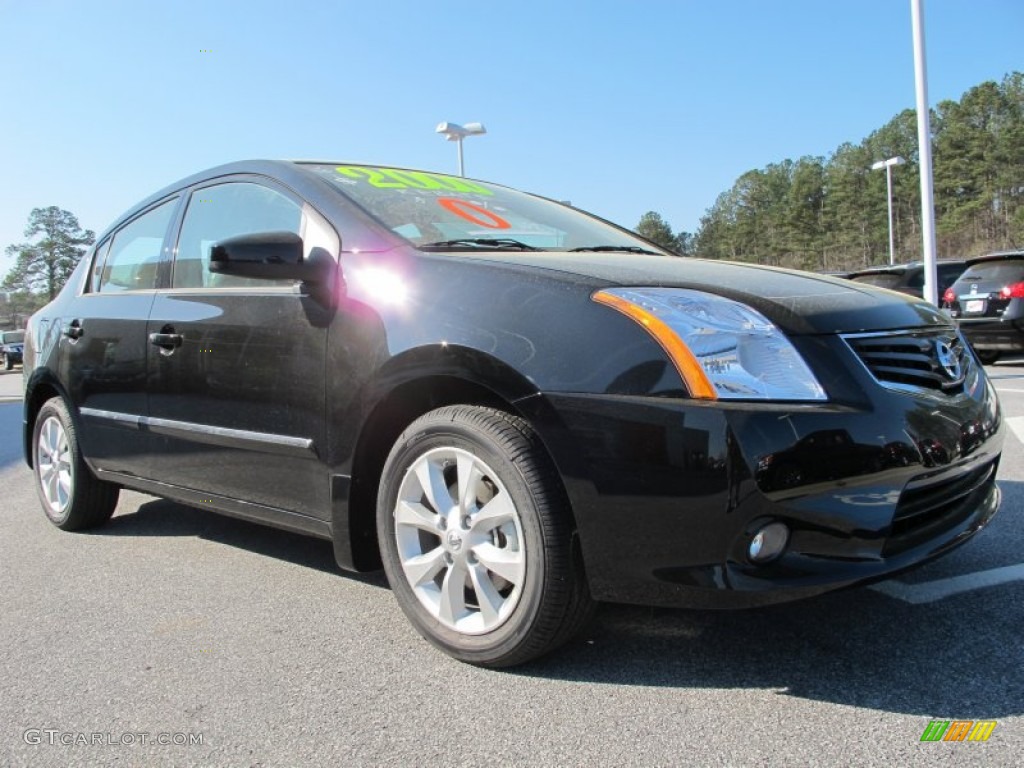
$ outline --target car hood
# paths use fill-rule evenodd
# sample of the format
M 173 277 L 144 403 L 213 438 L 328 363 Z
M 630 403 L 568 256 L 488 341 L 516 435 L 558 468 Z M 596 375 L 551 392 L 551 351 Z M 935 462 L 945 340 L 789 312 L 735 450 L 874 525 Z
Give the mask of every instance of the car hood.
M 756 265 L 678 257 L 618 253 L 514 252 L 504 251 L 499 253 L 472 254 L 474 260 L 511 264 L 558 272 L 592 284 L 595 289 L 612 286 L 643 286 L 676 287 L 705 291 L 742 302 L 756 309 L 788 334 L 824 334 L 880 331 L 922 326 L 950 326 L 954 323 L 947 315 L 923 300 L 856 282 L 816 274 Z

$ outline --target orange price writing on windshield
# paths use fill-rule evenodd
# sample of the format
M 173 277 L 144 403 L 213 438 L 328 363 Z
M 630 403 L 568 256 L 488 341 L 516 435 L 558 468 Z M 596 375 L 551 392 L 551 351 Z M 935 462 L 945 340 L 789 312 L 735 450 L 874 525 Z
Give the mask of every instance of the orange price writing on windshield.
M 480 226 L 491 229 L 509 229 L 511 226 L 509 222 L 503 218 L 481 206 L 465 200 L 453 198 L 442 197 L 437 199 L 438 203 L 444 208 L 458 216 Z

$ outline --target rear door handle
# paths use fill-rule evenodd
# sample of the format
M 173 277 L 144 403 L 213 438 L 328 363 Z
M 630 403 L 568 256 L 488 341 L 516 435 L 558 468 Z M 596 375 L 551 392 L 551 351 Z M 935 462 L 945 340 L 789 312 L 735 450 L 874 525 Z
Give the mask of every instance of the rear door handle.
M 78 319 L 74 319 L 66 326 L 62 330 L 63 335 L 73 340 L 76 340 L 80 338 L 84 335 L 84 330 L 81 326 L 81 321 Z

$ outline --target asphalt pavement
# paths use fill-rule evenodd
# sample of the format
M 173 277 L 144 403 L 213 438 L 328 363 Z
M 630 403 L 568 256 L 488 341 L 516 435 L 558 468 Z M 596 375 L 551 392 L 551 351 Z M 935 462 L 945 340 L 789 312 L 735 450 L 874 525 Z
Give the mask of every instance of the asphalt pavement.
M 111 524 L 89 535 L 63 533 L 46 522 L 20 454 L 20 369 L 0 377 L 0 766 L 405 766 L 617 765 L 670 766 L 1016 766 L 1024 760 L 1024 572 L 1024 498 L 1024 363 L 990 366 L 1010 427 L 999 475 L 1004 507 L 988 529 L 951 555 L 890 582 L 774 608 L 740 612 L 708 612 L 605 606 L 576 642 L 547 658 L 511 672 L 485 671 L 450 660 L 419 638 L 400 612 L 381 575 L 347 576 L 335 568 L 329 544 L 125 491 Z M 986 742 L 922 742 L 920 738 L 933 719 L 997 722 Z

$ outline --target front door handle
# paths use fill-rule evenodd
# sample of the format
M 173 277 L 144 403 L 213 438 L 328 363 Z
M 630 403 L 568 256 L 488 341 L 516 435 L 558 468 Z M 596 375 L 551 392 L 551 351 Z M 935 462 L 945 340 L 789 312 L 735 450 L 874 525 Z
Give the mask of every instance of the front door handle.
M 183 339 L 182 334 L 161 332 L 159 333 L 153 333 L 149 334 L 149 340 L 151 344 L 161 348 L 161 350 L 169 353 L 182 345 Z

